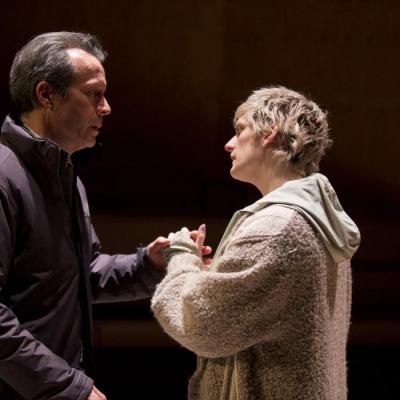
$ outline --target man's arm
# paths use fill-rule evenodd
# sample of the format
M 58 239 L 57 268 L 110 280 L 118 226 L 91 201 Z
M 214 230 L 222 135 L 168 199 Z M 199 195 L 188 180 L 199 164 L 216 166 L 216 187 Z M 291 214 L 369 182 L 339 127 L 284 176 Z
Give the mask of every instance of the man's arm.
M 12 260 L 14 243 L 15 229 L 13 222 L 13 216 L 15 212 L 11 206 L 5 191 L 0 186 L 0 379 L 10 386 L 25 398 L 38 400 L 63 399 L 73 399 L 86 400 L 93 386 L 93 381 L 82 372 L 69 366 L 64 360 L 53 353 L 42 343 L 35 338 L 28 330 L 23 327 L 16 316 L 6 304 L 6 293 L 4 293 L 7 283 L 9 271 L 13 264 Z
M 157 238 L 146 247 L 141 247 L 137 249 L 136 253 L 128 255 L 110 255 L 102 253 L 99 240 L 94 230 L 93 226 L 91 226 L 93 240 L 94 258 L 91 264 L 91 272 L 92 290 L 94 302 L 111 301 L 138 300 L 151 297 L 154 293 L 156 287 L 165 276 L 167 263 L 163 252 L 170 244 L 170 240 L 161 236 Z M 203 246 L 204 238 L 202 234 L 198 235 L 198 231 L 191 231 L 192 237 L 202 238 L 201 244 L 198 244 L 199 250 L 206 258 L 203 260 L 206 266 L 211 262 L 207 257 L 213 250 L 208 246 Z
M 164 270 L 153 265 L 147 253 L 147 248 L 143 247 L 138 248 L 134 254 L 124 254 L 110 255 L 101 252 L 100 242 L 92 229 L 95 240 L 93 247 L 95 248 L 91 265 L 91 279 L 93 299 L 94 302 L 101 302 L 138 300 L 151 297 L 154 292 L 156 285 L 161 281 L 165 274 Z
M 92 291 L 93 302 L 105 302 L 138 300 L 151 297 L 154 291 L 156 286 L 161 280 L 165 274 L 166 263 L 162 259 L 155 263 L 152 257 L 148 252 L 146 247 L 139 247 L 133 254 L 118 254 L 112 255 L 103 253 L 100 241 L 91 222 L 90 212 L 85 187 L 78 177 L 77 185 L 85 218 L 86 228 L 90 242 L 90 279 Z
M 25 329 L 21 325 L 16 317 L 9 308 L 0 303 L 0 379 L 10 386 L 17 392 L 26 399 L 44 400 L 73 399 L 86 400 L 93 387 L 93 381 L 81 371 L 70 367 L 66 361 L 51 352 L 44 344 L 37 340 Z

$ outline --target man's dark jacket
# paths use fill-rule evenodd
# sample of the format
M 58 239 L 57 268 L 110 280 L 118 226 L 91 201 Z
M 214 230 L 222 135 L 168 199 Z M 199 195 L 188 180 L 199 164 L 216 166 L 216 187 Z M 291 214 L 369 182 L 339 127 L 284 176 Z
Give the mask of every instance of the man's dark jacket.
M 91 365 L 91 303 L 93 299 L 98 300 L 114 298 L 136 299 L 150 296 L 162 274 L 151 268 L 147 268 L 144 249 L 139 249 L 136 254 L 112 256 L 100 253 L 100 244 L 92 226 L 84 187 L 74 174 L 67 154 L 51 141 L 33 137 L 26 129 L 7 117 L 2 127 L 0 150 L 0 400 L 23 399 L 86 399 L 94 382 L 89 377 Z

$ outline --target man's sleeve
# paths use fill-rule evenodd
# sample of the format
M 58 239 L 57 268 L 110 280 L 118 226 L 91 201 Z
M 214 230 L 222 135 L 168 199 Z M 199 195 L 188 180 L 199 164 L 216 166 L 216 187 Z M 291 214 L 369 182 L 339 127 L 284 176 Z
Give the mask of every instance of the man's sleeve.
M 13 242 L 14 229 L 13 222 L 13 211 L 10 205 L 5 191 L 0 188 L 0 380 L 11 387 L 26 399 L 45 400 L 68 399 L 76 399 L 83 400 L 87 398 L 93 385 L 93 381 L 82 372 L 70 367 L 64 360 L 53 353 L 42 343 L 34 338 L 29 331 L 22 326 L 15 315 L 4 303 L 4 293 L 10 268 L 12 268 Z
M 161 280 L 165 274 L 164 272 L 152 267 L 150 262 L 147 258 L 146 252 L 146 248 L 142 247 L 138 248 L 134 254 L 124 254 L 110 255 L 101 252 L 101 246 L 93 227 L 91 225 L 93 241 L 92 247 L 93 251 L 93 256 L 91 264 L 91 279 L 93 298 L 93 302 L 132 301 L 151 297 L 155 290 L 156 286 Z
M 159 283 L 165 274 L 165 272 L 153 268 L 146 255 L 146 248 L 142 247 L 137 248 L 135 252 L 131 254 L 121 254 L 111 255 L 103 253 L 99 239 L 91 222 L 89 206 L 86 191 L 84 185 L 78 177 L 77 184 L 82 203 L 83 210 L 86 221 L 86 227 L 91 242 L 90 269 L 90 278 L 93 303 L 129 301 L 138 300 L 151 297 L 155 290 L 156 285 Z
M 0 379 L 26 399 L 44 400 L 73 399 L 86 400 L 93 386 L 93 381 L 82 372 L 69 366 L 64 360 L 53 353 L 43 344 L 32 336 L 27 330 L 23 329 L 16 317 L 5 305 L 0 303 Z

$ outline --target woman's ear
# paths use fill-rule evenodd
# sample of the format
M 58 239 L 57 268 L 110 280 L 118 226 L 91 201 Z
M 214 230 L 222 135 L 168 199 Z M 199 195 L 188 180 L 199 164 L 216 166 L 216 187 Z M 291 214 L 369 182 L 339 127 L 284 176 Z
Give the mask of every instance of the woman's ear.
M 278 134 L 278 129 L 275 125 L 271 130 L 264 132 L 264 134 L 262 140 L 262 144 L 263 148 L 265 148 L 270 145 L 275 141 Z
M 53 100 L 54 90 L 53 88 L 48 82 L 44 81 L 40 81 L 37 85 L 35 90 L 38 103 L 44 108 L 49 109 L 53 109 Z

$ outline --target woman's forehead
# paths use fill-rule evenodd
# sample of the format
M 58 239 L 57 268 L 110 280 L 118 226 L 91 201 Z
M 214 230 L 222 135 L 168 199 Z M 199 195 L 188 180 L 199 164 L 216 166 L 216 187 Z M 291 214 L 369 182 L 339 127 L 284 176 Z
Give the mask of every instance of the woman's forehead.
M 246 116 L 246 115 L 249 110 L 248 104 L 246 103 L 242 103 L 236 110 L 234 117 L 234 123 L 236 123 L 239 119 L 243 117 L 246 118 L 247 121 L 248 119 Z M 248 120 L 247 122 L 249 122 Z

